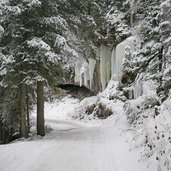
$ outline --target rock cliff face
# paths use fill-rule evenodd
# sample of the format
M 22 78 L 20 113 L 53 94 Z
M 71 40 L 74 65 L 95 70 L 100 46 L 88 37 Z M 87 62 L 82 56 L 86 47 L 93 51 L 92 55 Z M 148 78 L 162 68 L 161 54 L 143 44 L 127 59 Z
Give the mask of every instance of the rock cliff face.
M 132 36 L 126 39 L 122 42 L 116 45 L 118 46 L 111 48 L 109 47 L 111 46 L 104 45 L 102 44 L 99 48 L 98 46 L 96 55 L 97 54 L 95 59 L 90 58 L 82 63 L 81 62 L 77 62 L 75 66 L 75 77 L 74 81 L 76 85 L 77 84 L 81 86 L 83 85 L 88 88 L 92 91 L 96 93 L 100 91 L 103 91 L 107 86 L 110 80 L 119 81 L 119 82 L 122 80 L 123 76 L 122 70 L 124 61 L 126 58 L 127 53 L 132 53 L 135 51 L 136 47 L 136 43 L 139 43 L 137 38 Z

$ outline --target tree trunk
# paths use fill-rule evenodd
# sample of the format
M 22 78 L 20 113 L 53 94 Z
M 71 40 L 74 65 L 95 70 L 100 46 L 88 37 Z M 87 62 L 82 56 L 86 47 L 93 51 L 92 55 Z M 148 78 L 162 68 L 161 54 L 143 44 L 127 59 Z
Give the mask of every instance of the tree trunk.
M 26 124 L 26 86 L 25 84 L 21 84 L 20 87 L 20 137 L 24 137 L 27 138 L 28 136 L 28 134 Z
M 130 26 L 133 27 L 134 19 L 134 14 L 131 10 L 130 22 Z
M 163 45 L 159 51 L 159 57 L 158 55 L 159 61 L 159 71 L 161 72 L 162 71 L 163 57 L 163 51 L 164 47 Z
M 2 142 L 2 122 L 0 118 L 0 145 Z
M 2 130 L 2 144 L 5 144 L 5 127 L 3 123 Z
M 37 84 L 37 135 L 39 135 L 44 136 L 45 134 L 44 119 L 44 85 L 43 81 L 38 81 Z
M 27 93 L 26 97 L 26 101 L 27 105 L 26 104 L 27 108 L 27 112 L 26 110 L 27 114 L 27 129 L 29 134 L 30 132 L 30 120 L 29 107 L 29 99 L 28 88 L 27 86 L 27 90 L 26 95 Z

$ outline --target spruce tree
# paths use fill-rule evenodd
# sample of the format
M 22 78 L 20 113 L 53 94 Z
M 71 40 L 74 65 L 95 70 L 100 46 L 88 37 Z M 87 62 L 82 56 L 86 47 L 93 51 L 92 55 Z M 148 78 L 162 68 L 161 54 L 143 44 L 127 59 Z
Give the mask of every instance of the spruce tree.
M 9 97 L 12 102 L 16 105 L 16 113 L 19 112 L 20 114 L 20 135 L 26 137 L 28 128 L 25 127 L 30 124 L 26 123 L 26 111 L 28 111 L 26 102 L 26 85 L 34 87 L 40 80 L 44 80 L 45 84 L 51 86 L 55 84 L 59 75 L 60 68 L 59 65 L 59 57 L 58 55 L 59 51 L 58 47 L 55 47 L 56 36 L 60 31 L 65 23 L 63 19 L 59 16 L 56 16 L 57 14 L 56 8 L 52 5 L 52 1 L 38 1 L 34 2 L 30 1 L 15 1 L 11 0 L 7 5 L 6 9 L 3 15 L 2 24 L 5 28 L 5 33 L 2 37 L 1 42 L 1 49 L 2 47 L 1 56 L 2 56 L 1 71 L 5 71 L 1 76 L 1 80 L 3 87 L 7 89 L 7 87 L 12 91 L 16 93 L 18 99 Z M 49 6 L 49 10 L 45 10 L 48 4 Z M 10 10 L 12 9 L 18 9 L 16 10 Z M 43 116 L 45 114 L 41 112 Z

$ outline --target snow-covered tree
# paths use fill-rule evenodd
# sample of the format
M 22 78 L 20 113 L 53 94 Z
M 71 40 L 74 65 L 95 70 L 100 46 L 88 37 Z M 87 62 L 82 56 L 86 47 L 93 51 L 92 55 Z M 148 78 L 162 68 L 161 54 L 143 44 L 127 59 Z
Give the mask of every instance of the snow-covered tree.
M 57 9 L 52 5 L 53 1 L 47 3 L 47 1 L 12 1 L 12 0 L 7 3 L 5 8 L 2 14 L 1 21 L 2 27 L 5 27 L 4 35 L 2 36 L 1 43 L 2 62 L 1 65 L 1 84 L 2 88 L 7 88 L 16 93 L 21 102 L 19 108 L 17 104 L 16 109 L 20 108 L 20 112 L 17 110 L 16 114 L 19 112 L 20 114 L 20 135 L 26 137 L 27 137 L 26 120 L 26 113 L 25 109 L 26 107 L 23 99 L 26 99 L 26 85 L 34 86 L 36 82 L 40 83 L 42 81 L 51 86 L 56 82 L 59 75 L 60 68 L 59 65 L 60 58 L 58 54 L 59 52 L 59 47 L 57 47 L 56 39 L 63 29 L 67 28 L 65 20 L 60 17 L 57 13 Z M 14 95 L 14 98 L 10 98 L 15 105 L 18 102 Z M 45 10 L 48 4 L 50 10 Z M 44 132 L 39 134 L 44 135 Z M 18 87 L 22 87 L 19 90 Z

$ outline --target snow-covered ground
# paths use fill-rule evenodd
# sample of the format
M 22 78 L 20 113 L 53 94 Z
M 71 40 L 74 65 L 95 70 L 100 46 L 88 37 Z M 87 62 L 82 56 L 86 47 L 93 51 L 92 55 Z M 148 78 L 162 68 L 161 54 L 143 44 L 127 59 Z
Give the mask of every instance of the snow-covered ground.
M 120 113 L 119 117 L 113 116 L 103 121 L 97 121 L 86 123 L 79 121 L 69 120 L 70 113 L 75 111 L 73 109 L 79 105 L 79 101 L 69 98 L 65 98 L 60 102 L 45 104 L 46 118 L 46 124 L 50 126 L 53 130 L 44 137 L 35 137 L 31 140 L 26 140 L 0 146 L 0 171 L 72 171 L 149 171 L 154 171 L 156 168 L 147 168 L 145 163 L 143 161 L 139 161 L 140 157 L 139 151 L 132 149 L 130 140 L 132 139 L 131 132 L 133 130 L 129 130 L 126 118 L 123 113 Z

